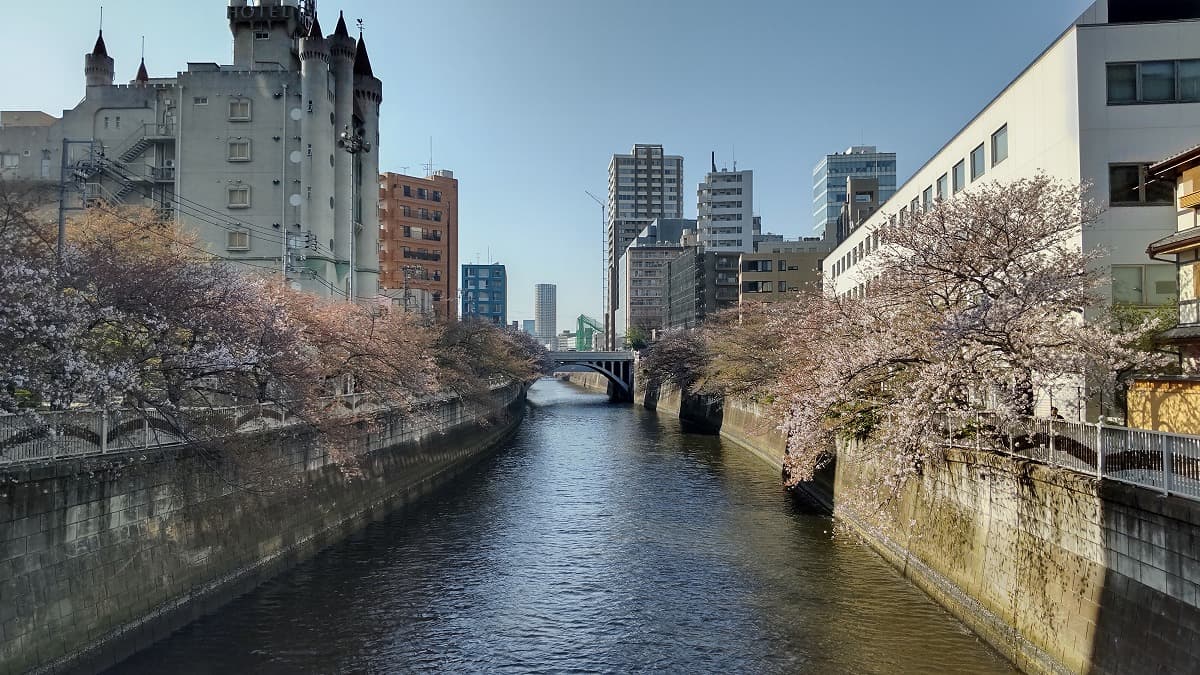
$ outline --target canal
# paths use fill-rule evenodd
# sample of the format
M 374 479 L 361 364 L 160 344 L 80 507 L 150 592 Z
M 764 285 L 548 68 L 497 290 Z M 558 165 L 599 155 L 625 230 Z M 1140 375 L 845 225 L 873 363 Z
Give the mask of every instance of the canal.
M 678 421 L 634 407 L 609 405 L 604 397 L 545 379 L 531 389 L 529 416 L 509 443 L 458 482 L 415 506 L 373 525 L 121 664 L 113 672 L 148 673 L 520 672 L 525 673 L 668 671 L 739 673 L 820 673 L 1013 672 L 1005 661 L 863 545 L 846 536 L 834 536 L 831 518 L 804 510 L 780 488 L 777 472 L 749 453 L 720 438 L 682 433 Z

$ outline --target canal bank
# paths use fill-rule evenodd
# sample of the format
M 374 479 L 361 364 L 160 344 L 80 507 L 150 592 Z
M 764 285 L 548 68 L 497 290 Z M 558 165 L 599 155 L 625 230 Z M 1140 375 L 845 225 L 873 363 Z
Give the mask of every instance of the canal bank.
M 899 494 L 877 499 L 865 498 L 883 467 L 853 444 L 841 443 L 835 469 L 800 487 L 813 495 L 827 495 L 836 516 L 907 577 L 1025 672 L 1057 673 L 1189 672 L 1200 659 L 1200 554 L 1195 533 L 1200 530 L 1200 504 L 1008 456 L 968 450 L 953 450 L 945 463 L 929 467 Z M 782 457 L 783 438 L 765 431 L 777 425 L 759 407 L 680 396 L 678 390 L 641 391 L 637 401 L 673 417 L 697 416 L 699 426 L 716 427 L 763 458 Z
M 364 428 L 362 436 L 346 442 L 374 447 L 362 460 L 348 464 L 335 463 L 329 449 L 304 436 L 265 434 L 253 456 L 269 463 L 274 476 L 268 481 L 248 480 L 256 467 L 219 447 L 179 446 L 99 457 L 72 459 L 6 469 L 0 475 L 0 626 L 0 672 L 50 671 L 97 672 L 113 665 L 386 514 L 429 494 L 487 455 L 516 429 L 524 415 L 525 386 L 515 384 L 493 390 L 490 403 L 437 400 L 414 419 Z
M 544 379 L 531 388 L 526 420 L 504 444 L 440 491 L 369 526 L 119 665 L 123 675 L 265 672 L 507 672 L 884 673 L 940 672 L 1011 673 L 1006 662 L 860 542 L 832 531 L 830 517 L 797 504 L 779 485 L 778 471 L 720 437 L 687 433 L 678 421 L 637 407 L 610 404 L 605 396 Z

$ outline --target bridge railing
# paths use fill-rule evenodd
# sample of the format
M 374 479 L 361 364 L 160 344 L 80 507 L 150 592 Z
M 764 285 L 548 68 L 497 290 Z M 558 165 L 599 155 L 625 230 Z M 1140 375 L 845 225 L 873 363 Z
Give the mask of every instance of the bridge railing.
M 995 450 L 1008 455 L 1037 461 L 1079 473 L 1138 486 L 1169 494 L 1200 500 L 1200 436 L 1118 427 L 1107 425 L 1038 418 L 1025 418 L 1006 424 L 986 412 L 945 415 L 941 421 L 946 444 L 953 447 Z

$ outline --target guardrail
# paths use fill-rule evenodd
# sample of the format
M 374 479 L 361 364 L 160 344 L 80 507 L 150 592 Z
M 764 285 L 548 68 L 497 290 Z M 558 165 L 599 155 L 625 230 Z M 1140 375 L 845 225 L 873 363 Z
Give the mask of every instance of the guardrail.
M 945 443 L 952 447 L 992 450 L 1093 476 L 1148 488 L 1159 492 L 1200 500 L 1200 436 L 1196 436 L 1041 418 L 1026 419 L 1007 425 L 984 413 L 966 413 L 943 416 Z
M 161 449 L 185 444 L 196 438 L 159 411 L 121 409 L 111 411 L 85 410 L 43 411 L 32 414 L 0 414 L 0 467 L 14 464 Z M 451 414 L 444 404 L 457 398 L 449 395 L 431 397 L 415 403 L 415 409 L 440 408 L 435 415 L 406 417 L 394 414 L 408 410 L 381 402 L 365 393 L 322 398 L 321 414 L 331 416 L 371 415 L 392 417 L 377 429 L 368 431 L 364 438 L 354 442 L 355 451 L 369 451 L 413 439 L 431 430 L 446 430 L 478 416 L 481 410 L 464 411 L 461 407 Z M 203 437 L 254 433 L 300 425 L 306 420 L 278 404 L 253 404 L 191 411 L 190 427 L 203 430 Z M 493 379 L 487 383 L 490 390 L 495 391 L 513 384 L 507 380 Z

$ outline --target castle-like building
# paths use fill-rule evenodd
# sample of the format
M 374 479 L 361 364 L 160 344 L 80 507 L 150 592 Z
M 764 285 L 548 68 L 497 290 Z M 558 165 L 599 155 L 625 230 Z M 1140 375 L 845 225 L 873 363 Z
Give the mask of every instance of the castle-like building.
M 85 99 L 58 118 L 41 112 L 9 111 L 0 112 L 0 177 L 58 181 L 63 172 L 79 199 L 100 205 L 137 204 L 152 206 L 196 233 L 211 253 L 265 273 L 285 274 L 292 285 L 324 295 L 375 300 L 379 275 L 378 160 L 381 83 L 373 74 L 363 37 L 352 38 L 341 14 L 331 35 L 323 35 L 314 3 L 294 0 L 231 0 L 226 12 L 233 39 L 233 64 L 189 62 L 186 70 L 168 78 L 150 78 L 143 59 L 132 82 L 115 84 L 115 66 L 101 33 L 85 60 Z

